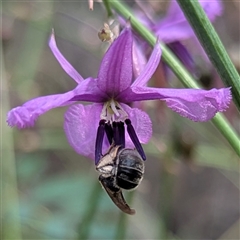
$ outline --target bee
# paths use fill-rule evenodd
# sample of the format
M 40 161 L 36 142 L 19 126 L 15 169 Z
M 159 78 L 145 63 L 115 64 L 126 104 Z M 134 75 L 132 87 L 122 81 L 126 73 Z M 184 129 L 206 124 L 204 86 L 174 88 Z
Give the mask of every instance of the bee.
M 112 144 L 106 154 L 102 156 L 102 157 L 96 166 L 96 170 L 100 173 L 99 180 L 101 184 L 109 196 L 117 207 L 124 212 L 131 215 L 135 214 L 135 210 L 130 208 L 126 202 L 122 193 L 122 189 L 128 190 L 132 190 L 138 187 L 143 177 L 144 171 L 144 164 L 143 160 L 139 154 L 136 149 L 123 148 L 114 144 Z

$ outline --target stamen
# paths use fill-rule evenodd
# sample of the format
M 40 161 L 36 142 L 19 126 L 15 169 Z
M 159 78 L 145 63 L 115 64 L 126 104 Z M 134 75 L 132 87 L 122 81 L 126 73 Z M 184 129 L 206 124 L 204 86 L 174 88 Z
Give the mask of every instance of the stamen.
M 102 119 L 107 120 L 107 104 L 106 102 L 103 106 L 103 107 L 100 117 Z
M 110 123 L 111 122 L 107 122 L 106 124 L 105 122 L 105 132 L 106 134 L 110 145 L 112 145 L 113 141 L 113 135 L 114 137 L 113 129 Z
M 115 121 L 124 121 L 129 118 L 128 115 L 117 101 L 111 100 L 109 101 L 104 103 L 101 113 L 100 118 L 105 120 L 108 122 L 112 123 Z
M 119 137 L 120 143 L 122 148 L 125 148 L 125 130 L 124 123 L 123 122 L 119 122 Z
M 104 135 L 105 123 L 107 121 L 103 120 L 100 120 L 99 122 L 99 126 L 97 131 L 97 135 L 95 145 L 95 165 L 97 165 L 102 156 L 102 147 Z
M 113 129 L 113 133 L 114 143 L 119 146 L 120 144 L 121 146 L 120 138 L 119 127 L 119 123 L 117 122 L 113 122 L 112 125 Z
M 118 118 L 120 115 L 117 108 L 116 109 L 116 105 L 115 101 L 112 100 L 110 103 L 111 108 L 114 113 Z
M 127 126 L 127 130 L 130 137 L 135 146 L 137 151 L 138 151 L 141 156 L 143 160 L 146 160 L 146 156 L 142 147 L 141 143 L 140 143 L 135 131 L 131 123 L 130 119 L 126 119 L 125 122 Z
M 122 107 L 117 101 L 116 104 L 117 105 L 115 105 L 118 110 L 118 112 L 121 116 L 121 120 L 124 121 L 127 119 L 128 119 L 128 115 Z

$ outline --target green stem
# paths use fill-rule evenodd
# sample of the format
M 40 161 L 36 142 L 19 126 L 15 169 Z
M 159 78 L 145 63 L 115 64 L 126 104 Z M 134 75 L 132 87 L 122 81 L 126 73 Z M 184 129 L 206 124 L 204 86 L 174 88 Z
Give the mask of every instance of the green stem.
M 84 240 L 89 238 L 90 229 L 95 215 L 97 212 L 98 205 L 100 200 L 100 196 L 102 192 L 103 191 L 99 182 L 97 181 L 95 184 L 89 197 L 89 200 L 88 207 L 83 217 L 79 227 L 79 232 L 78 239 L 80 240 Z
M 185 15 L 191 25 L 204 49 L 212 63 L 215 67 L 224 83 L 227 87 L 231 87 L 234 102 L 240 111 L 240 78 L 238 73 L 230 59 L 219 37 L 207 16 L 206 15 L 199 2 L 195 0 L 177 0 Z
M 116 231 L 115 238 L 117 240 L 121 239 L 122 240 L 126 238 L 127 222 L 128 215 L 126 213 L 120 212 L 119 220 L 118 222 Z M 132 201 L 134 196 L 134 192 L 129 192 L 128 197 L 128 202 L 131 204 Z
M 115 239 L 117 240 L 121 239 L 121 240 L 125 239 L 126 235 L 127 220 L 127 216 L 126 213 L 120 212 L 119 220 L 117 224 L 117 230 L 116 228 Z
M 215 126 L 228 141 L 229 143 L 235 151 L 236 152 L 239 157 L 240 155 L 240 140 L 237 135 L 235 131 L 228 122 L 224 115 L 220 114 L 216 114 L 216 115 L 211 121 Z
M 103 2 L 105 6 L 108 16 L 108 18 L 110 18 L 114 15 L 113 14 L 111 10 L 111 8 L 108 1 L 107 0 L 103 0 Z
M 162 43 L 160 43 L 162 50 L 162 58 L 172 70 L 186 88 L 200 88 L 196 81 L 172 52 Z M 126 19 L 131 19 L 131 23 L 133 28 L 151 45 L 154 46 L 156 42 L 156 36 L 151 32 L 143 25 L 137 19 L 124 4 L 116 0 L 112 1 L 108 0 L 109 4 L 115 11 Z M 240 151 L 239 144 L 240 140 L 236 132 L 229 123 L 220 112 L 213 118 L 212 122 L 223 135 L 238 155 L 240 156 Z
M 1 158 L 0 170 L 1 168 L 1 201 L 1 218 L 5 220 L 3 221 L 1 227 L 0 239 L 16 239 L 21 240 L 21 227 L 19 211 L 19 201 L 17 181 L 16 168 L 13 139 L 12 135 L 14 131 L 6 125 L 6 116 L 7 112 L 10 108 L 7 83 L 7 80 L 5 75 L 3 58 L 2 53 L 2 46 L 0 46 L 1 53 L 0 57 L 1 67 L 1 92 L 1 98 L 0 102 L 1 104 L 0 108 L 1 114 L 0 113 L 1 119 L 0 142 L 1 150 L 0 148 L 1 155 L 0 160 Z

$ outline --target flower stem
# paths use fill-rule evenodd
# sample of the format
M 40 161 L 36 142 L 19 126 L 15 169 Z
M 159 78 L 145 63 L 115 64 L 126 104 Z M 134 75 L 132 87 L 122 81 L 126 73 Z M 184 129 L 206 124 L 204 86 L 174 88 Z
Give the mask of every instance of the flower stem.
M 108 1 L 107 0 L 103 0 L 103 2 L 105 6 L 107 12 L 108 18 L 110 18 L 114 15 L 113 14 L 111 10 L 111 8 Z
M 115 235 L 115 239 L 117 240 L 121 239 L 121 240 L 125 239 L 126 235 L 127 216 L 126 213 L 120 212 L 119 219 L 119 220 L 116 226 L 117 226 L 116 232 Z
M 79 232 L 78 239 L 83 240 L 88 239 L 89 237 L 90 229 L 91 225 L 93 222 L 94 217 L 97 212 L 98 205 L 100 200 L 100 196 L 103 191 L 99 182 L 97 181 L 96 181 L 89 198 L 89 203 L 84 216 L 83 217 L 79 227 Z
M 1 154 L 1 179 L 2 180 L 0 188 L 1 188 L 1 198 L 2 202 L 1 211 L 1 217 L 5 220 L 2 223 L 1 228 L 0 239 L 16 239 L 21 240 L 21 226 L 19 212 L 19 201 L 16 170 L 16 164 L 15 160 L 13 140 L 12 135 L 13 130 L 6 125 L 5 120 L 5 116 L 9 108 L 9 98 L 7 94 L 7 82 L 4 69 L 4 65 L 2 53 L 0 50 L 1 54 L 0 57 L 2 78 L 1 83 L 1 101 L 0 99 L 1 107 L 0 105 L 1 112 L 0 116 L 1 116 L 0 144 L 1 148 L 0 150 Z M 1 45 L 0 48 L 2 50 Z
M 172 70 L 186 88 L 200 88 L 196 81 L 172 52 L 162 43 L 160 43 L 162 50 L 162 58 Z M 124 4 L 116 0 L 112 1 L 108 0 L 109 4 L 115 11 L 126 19 L 131 19 L 131 25 L 150 45 L 154 46 L 156 42 L 156 36 L 151 32 L 142 24 L 138 20 Z M 232 127 L 228 121 L 224 117 L 220 112 L 213 118 L 212 122 L 223 135 L 238 155 L 240 156 L 240 151 L 239 144 L 240 140 L 236 132 Z
M 127 222 L 128 215 L 126 213 L 120 212 L 119 220 L 117 224 L 117 230 L 116 228 L 115 238 L 116 240 L 120 239 L 122 240 L 126 238 Z M 134 192 L 129 192 L 128 197 L 128 202 L 131 204 L 132 201 L 134 196 Z
M 233 99 L 238 109 L 240 110 L 240 78 L 238 73 L 230 59 L 219 37 L 207 16 L 206 15 L 199 2 L 195 0 L 184 0 L 186 1 L 177 0 L 181 8 L 196 34 L 204 49 L 212 63 L 215 67 L 225 85 L 229 87 L 232 87 L 231 92 L 232 90 Z

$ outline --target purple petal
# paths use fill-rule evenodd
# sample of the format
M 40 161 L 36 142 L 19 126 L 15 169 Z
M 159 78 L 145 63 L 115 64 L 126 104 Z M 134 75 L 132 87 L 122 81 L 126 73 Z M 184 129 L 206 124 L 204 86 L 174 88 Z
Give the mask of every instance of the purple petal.
M 103 99 L 106 99 L 106 95 L 99 90 L 97 86 L 96 79 L 90 78 L 85 80 L 74 89 L 66 93 L 40 97 L 31 100 L 27 102 L 20 107 L 17 107 L 11 110 L 8 114 L 7 121 L 10 126 L 16 126 L 19 128 L 29 127 L 34 125 L 35 121 L 39 116 L 53 108 L 64 106 L 71 104 L 75 101 L 87 101 L 102 102 Z
M 18 128 L 22 128 L 29 127 L 33 126 L 37 118 L 44 113 L 53 108 L 54 108 L 67 105 L 73 102 L 68 102 L 74 95 L 73 91 L 71 91 L 66 93 L 46 96 L 36 98 L 29 101 L 22 105 L 22 106 L 14 108 L 10 111 L 8 112 L 7 119 L 9 126 L 14 127 L 12 126 L 17 126 Z
M 74 97 L 70 100 L 73 101 L 79 101 L 98 102 L 104 102 L 110 98 L 103 92 L 99 89 L 98 84 L 98 80 L 93 78 L 87 78 L 73 90 L 74 94 Z
M 167 43 L 174 41 L 183 40 L 188 38 L 194 36 L 194 32 L 185 17 L 181 9 L 178 4 L 175 0 L 172 0 L 168 11 L 166 17 L 159 22 L 154 28 L 154 32 L 159 36 L 161 40 Z M 220 1 L 216 0 L 207 1 L 203 0 L 205 1 L 199 1 L 204 10 L 211 21 L 214 21 L 216 17 L 222 14 L 222 5 Z
M 121 105 L 126 112 L 127 112 L 135 131 L 140 142 L 146 144 L 150 139 L 152 135 L 152 124 L 148 114 L 141 110 L 136 108 L 132 108 L 125 104 L 121 103 Z M 126 130 L 125 131 L 126 136 L 125 134 L 126 140 L 125 138 L 126 143 L 126 147 L 130 148 L 134 148 L 134 146 Z
M 69 108 L 65 114 L 64 129 L 68 140 L 70 144 L 74 149 L 78 153 L 87 157 L 94 159 L 95 147 L 95 142 L 97 133 L 97 129 L 99 124 L 101 111 L 102 111 L 102 104 L 95 104 L 87 105 L 77 104 L 69 107 Z M 109 146 L 105 140 L 103 146 L 103 152 L 104 154 Z
M 78 83 L 81 83 L 84 79 L 82 77 L 72 66 L 65 58 L 61 53 L 58 48 L 56 44 L 54 33 L 54 31 L 53 31 L 50 38 L 49 43 L 49 45 L 54 55 L 61 66 L 66 73 Z
M 149 59 L 147 64 L 146 65 L 144 69 L 133 83 L 132 86 L 145 86 L 146 84 L 150 79 L 154 73 L 160 61 L 161 55 L 161 50 L 160 45 L 161 44 L 157 43 L 156 44 Z
M 132 33 L 130 29 L 126 28 L 118 38 L 113 42 L 104 56 L 102 61 L 98 75 L 98 86 L 100 89 L 111 97 L 115 96 L 122 91 L 129 87 L 132 81 L 132 46 L 133 40 Z
M 194 121 L 207 121 L 211 119 L 217 112 L 221 112 L 227 109 L 231 99 L 231 95 L 230 88 L 214 89 L 210 90 L 190 89 L 174 89 L 160 88 L 136 87 L 132 87 L 120 95 L 121 99 L 125 99 L 125 102 L 139 101 L 144 100 L 151 100 L 156 99 L 165 100 L 168 106 L 173 110 L 181 115 L 181 116 L 186 117 Z
M 133 70 L 134 78 L 137 78 L 143 70 L 146 65 L 147 61 L 146 57 L 143 51 L 144 50 L 139 44 L 134 41 L 133 42 Z
M 189 52 L 186 48 L 181 42 L 177 41 L 176 42 L 172 42 L 168 44 L 168 46 L 172 51 L 180 60 L 189 71 L 195 73 L 196 71 L 196 66 L 192 57 Z M 199 47 L 199 44 L 195 44 L 198 45 Z
M 209 1 L 203 0 L 201 0 L 199 1 L 206 14 L 210 20 L 211 22 L 215 21 L 215 20 L 217 16 L 221 16 L 223 13 L 223 6 L 221 1 L 219 0 L 213 0 Z

